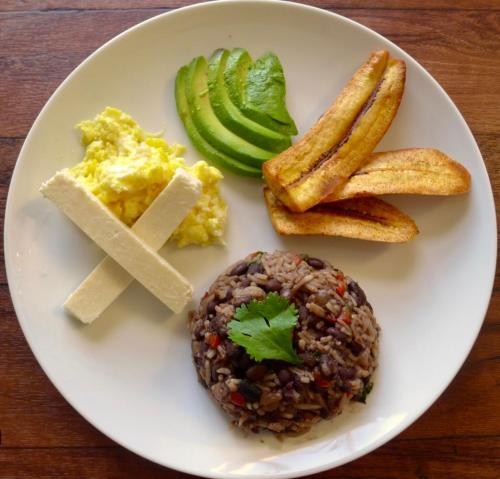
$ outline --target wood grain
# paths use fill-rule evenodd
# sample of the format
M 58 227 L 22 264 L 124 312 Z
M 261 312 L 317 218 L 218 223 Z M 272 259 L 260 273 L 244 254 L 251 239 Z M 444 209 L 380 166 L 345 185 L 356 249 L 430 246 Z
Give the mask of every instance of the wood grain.
M 135 0 L 40 0 L 36 1 L 28 0 L 3 0 L 0 6 L 0 11 L 34 11 L 73 10 L 99 10 L 161 8 L 175 8 L 197 3 L 203 3 L 203 0 L 192 1 L 178 0 L 143 0 L 139 1 Z M 396 2 L 392 0 L 304 0 L 294 2 L 330 9 L 356 8 L 375 9 L 394 9 L 417 10 L 429 9 L 438 10 L 490 10 L 499 9 L 498 1 L 494 0 L 400 0 Z
M 500 5 L 498 0 L 331 0 L 313 0 L 304 2 L 337 12 L 372 28 L 397 43 L 428 69 L 454 100 L 474 133 L 488 169 L 496 201 L 500 201 L 500 83 Z M 4 211 L 10 176 L 23 141 L 38 112 L 61 81 L 85 58 L 100 45 L 128 27 L 167 10 L 196 2 L 148 0 L 3 0 L 0 4 L 0 206 Z M 121 448 L 82 419 L 54 388 L 36 362 L 18 325 L 9 295 L 3 267 L 0 274 L 0 478 L 153 478 L 186 479 L 190 476 L 157 466 Z M 498 478 L 500 468 L 500 276 L 497 272 L 490 306 L 478 340 L 463 367 L 444 394 L 416 423 L 395 439 L 372 453 L 348 465 L 310 477 L 317 479 L 338 478 Z M 0 253 L 3 264 L 3 248 Z

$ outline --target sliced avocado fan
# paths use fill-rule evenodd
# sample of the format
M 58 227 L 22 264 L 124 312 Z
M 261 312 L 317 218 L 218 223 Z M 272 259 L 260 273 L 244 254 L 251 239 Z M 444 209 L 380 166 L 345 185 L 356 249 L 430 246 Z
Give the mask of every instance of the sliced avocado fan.
M 184 66 L 179 71 L 176 78 L 175 89 L 176 104 L 178 113 L 191 140 L 196 149 L 216 166 L 220 168 L 226 169 L 240 175 L 256 177 L 262 177 L 262 173 L 260 169 L 249 166 L 234 159 L 217 150 L 204 139 L 199 133 L 194 123 L 190 113 L 186 93 L 186 83 L 188 71 L 188 66 Z
M 202 56 L 197 57 L 179 70 L 176 79 L 175 91 L 177 110 L 192 143 L 204 156 L 218 166 L 242 175 L 258 177 L 262 177 L 261 168 L 263 163 L 291 146 L 291 135 L 298 133 L 295 125 L 286 108 L 285 102 L 286 86 L 282 68 L 277 57 L 270 53 L 263 56 L 254 65 L 249 54 L 243 49 L 237 48 L 230 51 L 221 48 L 214 52 L 209 62 Z
M 227 90 L 224 78 L 224 72 L 230 52 L 225 49 L 217 49 L 210 59 L 208 67 L 208 85 L 210 102 L 216 115 L 223 125 L 245 140 L 262 148 L 278 153 L 291 146 L 291 140 L 290 136 L 279 133 L 259 124 L 243 115 L 236 105 L 232 101 Z
M 187 77 L 186 92 L 189 108 L 193 121 L 199 133 L 209 144 L 233 158 L 251 166 L 260 167 L 263 162 L 275 156 L 275 153 L 263 149 L 248 142 L 226 128 L 220 121 L 213 110 L 210 100 L 208 89 L 207 74 L 207 60 L 201 56 L 194 59 L 189 66 Z

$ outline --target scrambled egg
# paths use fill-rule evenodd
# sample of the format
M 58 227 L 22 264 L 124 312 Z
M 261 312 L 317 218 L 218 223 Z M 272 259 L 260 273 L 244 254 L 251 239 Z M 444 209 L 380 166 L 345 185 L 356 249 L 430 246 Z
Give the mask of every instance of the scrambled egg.
M 82 131 L 82 144 L 87 148 L 82 161 L 70 169 L 71 174 L 102 201 L 126 224 L 131 226 L 147 208 L 172 178 L 177 168 L 183 168 L 199 179 L 202 184 L 202 193 L 197 204 L 170 237 L 181 247 L 191 244 L 206 245 L 216 242 L 221 242 L 227 215 L 227 206 L 220 195 L 218 184 L 223 177 L 220 171 L 201 160 L 192 166 L 188 166 L 180 155 L 185 151 L 184 147 L 178 144 L 169 145 L 165 140 L 155 135 L 146 133 L 130 116 L 115 108 L 108 107 L 93 120 L 86 120 L 76 126 Z

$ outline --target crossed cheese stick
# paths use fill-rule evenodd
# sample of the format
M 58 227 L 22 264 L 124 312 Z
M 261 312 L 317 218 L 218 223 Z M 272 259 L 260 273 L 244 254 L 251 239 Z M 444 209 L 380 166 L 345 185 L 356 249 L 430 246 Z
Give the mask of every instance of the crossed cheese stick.
M 86 234 L 110 256 L 103 259 L 65 303 L 65 309 L 83 322 L 89 323 L 96 319 L 127 287 L 134 278 L 176 313 L 180 312 L 192 297 L 193 289 L 190 283 L 163 258 L 156 253 L 195 204 L 201 192 L 201 183 L 191 175 L 179 168 L 170 182 L 130 229 L 111 213 L 109 209 L 94 195 L 78 182 L 64 169 L 42 185 L 40 192 L 50 200 L 78 226 Z

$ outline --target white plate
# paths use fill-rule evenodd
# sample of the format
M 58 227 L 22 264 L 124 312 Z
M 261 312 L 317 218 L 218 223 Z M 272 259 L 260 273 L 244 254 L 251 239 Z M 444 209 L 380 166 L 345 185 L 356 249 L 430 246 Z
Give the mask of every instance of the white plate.
M 119 443 L 142 456 L 169 467 L 209 477 L 293 477 L 337 466 L 367 453 L 395 436 L 422 414 L 443 391 L 463 363 L 479 331 L 490 296 L 496 257 L 496 226 L 491 189 L 481 155 L 464 120 L 443 90 L 417 62 L 383 37 L 343 17 L 301 5 L 282 2 L 238 2 L 205 3 L 156 17 L 131 29 L 105 45 L 74 71 L 48 102 L 32 128 L 19 157 L 10 188 L 6 216 L 5 239 L 6 264 L 12 297 L 21 326 L 38 361 L 60 392 L 88 421 Z M 167 139 L 190 145 L 175 110 L 173 86 L 177 69 L 199 54 L 208 55 L 218 47 L 246 47 L 254 57 L 270 49 L 279 55 L 287 77 L 289 106 L 302 134 L 326 108 L 359 64 L 375 49 L 385 48 L 407 63 L 407 85 L 400 111 L 379 149 L 425 146 L 439 148 L 466 166 L 473 176 L 472 194 L 449 198 L 400 197 L 392 200 L 415 219 L 422 233 L 409 244 L 391 245 L 332 238 L 279 238 L 271 228 L 257 182 L 227 174 L 222 191 L 230 206 L 227 247 L 164 249 L 165 256 L 194 283 L 197 299 L 223 267 L 255 250 L 289 249 L 325 258 L 358 280 L 367 292 L 382 327 L 380 366 L 367 405 L 355 407 L 337 419 L 317 426 L 306 436 L 280 442 L 267 435 L 245 437 L 232 428 L 195 378 L 185 314 L 175 316 L 138 285 L 134 285 L 94 324 L 87 328 L 66 317 L 60 305 L 101 258 L 101 252 L 51 204 L 41 198 L 37 188 L 58 169 L 78 163 L 83 155 L 74 126 L 79 120 L 91 118 L 109 104 L 130 112 L 147 131 L 165 130 Z M 191 146 L 186 156 L 191 163 L 201 158 Z

